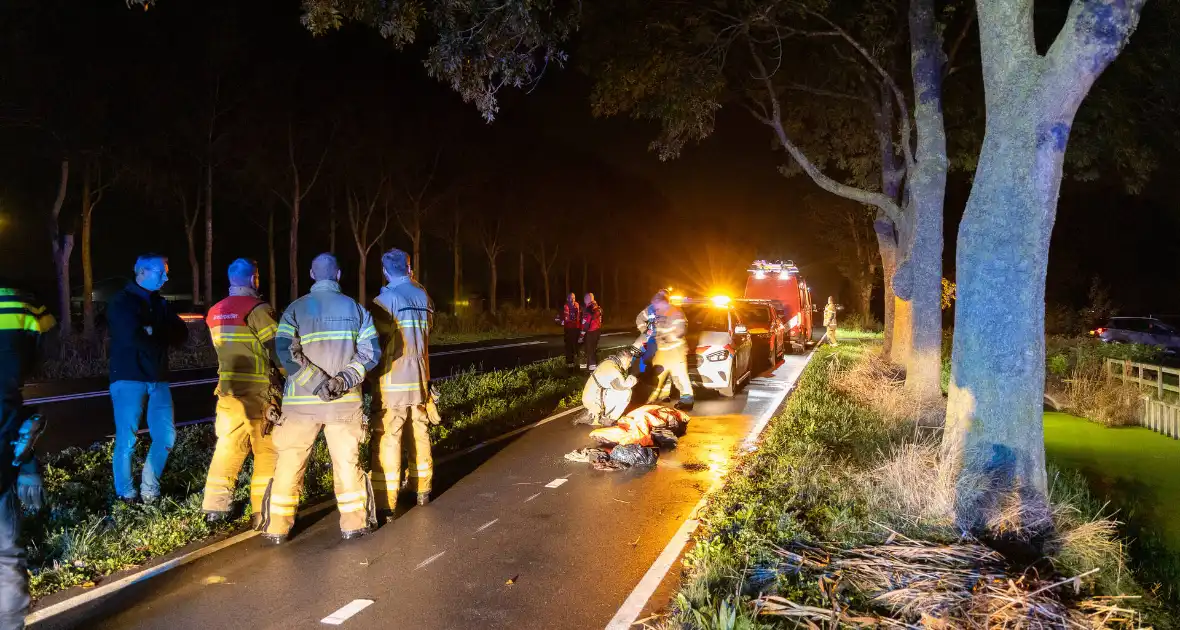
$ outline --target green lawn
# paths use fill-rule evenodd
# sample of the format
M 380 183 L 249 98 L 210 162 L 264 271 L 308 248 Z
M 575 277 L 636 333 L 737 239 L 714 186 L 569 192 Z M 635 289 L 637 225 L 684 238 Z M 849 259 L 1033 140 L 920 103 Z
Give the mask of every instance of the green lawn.
M 1147 573 L 1145 582 L 1158 582 L 1176 598 L 1180 581 L 1180 442 L 1141 427 L 1108 428 L 1081 418 L 1059 413 L 1046 413 L 1045 418 L 1045 443 L 1049 460 L 1059 467 L 1079 470 L 1088 480 L 1095 495 L 1111 502 L 1111 510 L 1117 510 L 1116 518 L 1126 523 L 1125 531 L 1133 540 L 1130 551 Z

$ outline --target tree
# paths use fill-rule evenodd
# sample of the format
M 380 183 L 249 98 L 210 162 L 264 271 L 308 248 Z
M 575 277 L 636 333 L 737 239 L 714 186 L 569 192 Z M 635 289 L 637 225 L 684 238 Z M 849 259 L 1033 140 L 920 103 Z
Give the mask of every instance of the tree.
M 498 217 L 493 220 L 485 220 L 481 226 L 480 235 L 480 242 L 489 262 L 489 298 L 490 312 L 494 315 L 498 314 L 497 299 L 498 269 L 497 265 L 498 259 L 505 249 L 505 244 L 502 232 L 502 220 Z
M 52 206 L 49 219 L 49 233 L 51 241 L 57 287 L 60 332 L 63 339 L 68 338 L 72 333 L 70 282 L 69 264 L 74 245 L 74 230 L 64 229 L 60 215 L 67 195 L 69 178 L 69 159 L 63 158 L 60 164 L 60 174 L 58 191 Z
M 96 341 L 95 314 L 93 299 L 92 229 L 94 212 L 102 200 L 106 190 L 114 183 L 114 178 L 103 179 L 101 155 L 88 155 L 84 158 L 81 206 L 81 251 L 83 275 L 83 335 L 90 342 Z
M 302 174 L 305 167 L 300 163 L 292 121 L 289 121 L 286 133 L 288 166 L 290 175 L 290 196 L 285 196 L 276 190 L 274 194 L 289 208 L 290 226 L 288 260 L 290 275 L 290 299 L 295 301 L 299 296 L 298 239 L 301 215 L 301 203 L 312 190 L 317 182 L 327 154 L 330 142 L 325 144 L 309 181 L 304 181 Z
M 975 530 L 985 528 L 1003 505 L 1023 507 L 1023 526 L 1035 529 L 1051 526 L 1047 518 L 1047 481 L 1042 421 L 1045 343 L 1045 282 L 1050 236 L 1055 217 L 1065 154 L 1076 112 L 1097 78 L 1121 52 L 1138 24 L 1144 0 L 1073 0 L 1063 27 L 1043 54 L 1039 52 L 1033 34 L 1033 0 L 977 0 L 987 124 L 976 173 L 959 231 L 956 264 L 957 298 L 948 409 L 943 444 L 945 458 L 968 473 L 960 476 L 959 521 Z M 974 475 L 984 478 L 983 484 L 967 483 Z
M 452 283 L 452 293 L 453 297 L 452 314 L 459 315 L 462 299 L 462 247 L 465 236 L 464 223 L 464 214 L 460 204 L 454 203 L 451 209 L 449 227 L 444 238 L 451 247 L 453 268 Z
M 422 273 L 421 248 L 424 227 L 434 209 L 444 199 L 445 191 L 438 190 L 438 183 L 436 178 L 442 153 L 442 146 L 436 149 L 433 158 L 420 173 L 416 167 L 418 159 L 410 158 L 411 165 L 403 167 L 399 178 L 400 186 L 405 198 L 405 204 L 397 206 L 396 217 L 402 229 L 411 241 L 413 268 Z
M 533 250 L 533 255 L 537 262 L 542 275 L 544 290 L 544 308 L 552 308 L 553 304 L 551 298 L 551 274 L 555 263 L 559 253 L 559 247 L 556 243 L 553 247 L 552 253 L 548 250 L 546 242 L 543 238 L 538 238 L 537 246 Z
M 348 216 L 354 240 L 359 255 L 358 274 L 358 300 L 362 305 L 366 304 L 367 268 L 368 256 L 372 248 L 383 236 L 388 226 L 390 212 L 387 197 L 383 205 L 384 210 L 380 229 L 375 235 L 371 233 L 372 222 L 376 208 L 382 200 L 386 179 L 382 179 L 375 192 L 362 201 L 350 186 L 347 192 L 347 204 Z
M 814 207 L 812 211 L 813 227 L 818 239 L 822 239 L 838 271 L 851 284 L 856 300 L 856 311 L 866 316 L 871 315 L 871 297 L 880 269 L 880 254 L 874 247 L 876 235 L 873 225 L 874 214 L 861 205 L 841 204 L 837 207 Z

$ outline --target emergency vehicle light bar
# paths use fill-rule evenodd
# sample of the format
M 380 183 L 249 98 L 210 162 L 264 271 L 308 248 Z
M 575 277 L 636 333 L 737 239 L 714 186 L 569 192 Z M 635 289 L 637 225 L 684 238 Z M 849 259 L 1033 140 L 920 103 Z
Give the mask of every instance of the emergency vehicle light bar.
M 764 278 L 766 274 L 777 273 L 781 275 L 798 274 L 800 269 L 791 261 L 776 261 L 770 262 L 759 260 L 753 262 L 747 271 L 754 275 L 756 279 L 760 279 Z

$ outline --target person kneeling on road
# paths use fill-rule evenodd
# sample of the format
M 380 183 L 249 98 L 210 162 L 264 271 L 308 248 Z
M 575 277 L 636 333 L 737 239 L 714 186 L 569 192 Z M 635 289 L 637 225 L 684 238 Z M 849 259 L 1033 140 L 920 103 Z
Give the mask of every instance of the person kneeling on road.
M 376 520 L 372 489 L 359 461 L 361 443 L 364 437 L 361 384 L 369 370 L 377 367 L 381 354 L 377 333 L 370 313 L 354 300 L 342 294 L 338 282 L 340 271 L 334 255 L 320 254 L 312 263 L 313 284 L 309 293 L 293 302 L 282 316 L 276 335 L 276 350 L 287 373 L 280 424 L 273 431 L 273 443 L 279 455 L 274 477 L 263 499 L 262 537 L 275 545 L 285 541 L 295 521 L 307 463 L 318 434 L 323 430 L 332 462 L 332 471 L 342 539 L 354 539 L 369 533 Z
M 637 384 L 637 377 L 628 374 L 635 355 L 641 353 L 643 349 L 632 346 L 612 355 L 599 364 L 589 378 L 583 390 L 582 401 L 588 412 L 585 423 L 609 426 L 615 424 L 624 413 L 631 399 L 632 389 Z

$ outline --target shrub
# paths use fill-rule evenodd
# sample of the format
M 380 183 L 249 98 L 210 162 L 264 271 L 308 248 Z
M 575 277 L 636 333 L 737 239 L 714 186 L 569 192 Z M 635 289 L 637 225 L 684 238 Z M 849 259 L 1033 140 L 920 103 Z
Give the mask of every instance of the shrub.
M 884 329 L 882 323 L 870 314 L 855 313 L 843 319 L 840 323 L 841 328 L 857 332 L 880 332 Z

